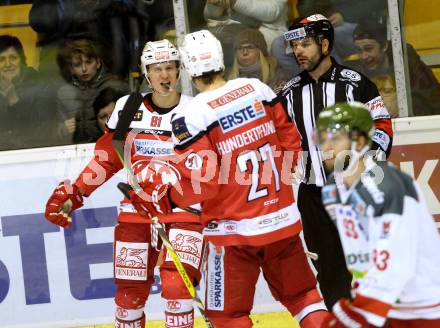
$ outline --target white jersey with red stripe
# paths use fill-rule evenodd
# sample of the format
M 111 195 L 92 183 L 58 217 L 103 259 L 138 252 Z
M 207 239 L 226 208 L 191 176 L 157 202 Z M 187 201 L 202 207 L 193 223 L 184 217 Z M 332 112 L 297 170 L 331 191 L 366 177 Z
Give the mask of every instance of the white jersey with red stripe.
M 361 314 L 373 325 L 382 326 L 387 318 L 410 320 L 415 319 L 440 319 L 440 257 L 438 253 L 440 249 L 440 239 L 438 231 L 418 185 L 408 176 L 387 163 L 369 161 L 365 172 L 357 183 L 349 190 L 345 189 L 343 184 L 337 184 L 334 178 L 329 179 L 322 191 L 324 205 L 337 226 L 346 258 L 347 265 L 355 279 L 353 291 L 354 296 L 353 309 Z
M 220 88 L 199 94 L 178 114 L 172 119 L 172 126 L 176 151 L 183 159 L 177 163 L 182 176 L 181 183 L 171 191 L 171 199 L 180 206 L 186 206 L 192 203 L 202 203 L 202 221 L 205 226 L 204 237 L 217 245 L 265 245 L 297 234 L 301 231 L 300 216 L 293 198 L 290 176 L 291 169 L 300 149 L 300 138 L 296 128 L 271 89 L 259 80 L 238 78 L 227 82 Z
M 130 125 L 131 132 L 127 134 L 126 143 L 131 143 L 130 162 L 138 182 L 151 180 L 154 175 L 160 175 L 163 183 L 176 183 L 180 178 L 180 174 L 172 163 L 172 157 L 174 156 L 171 127 L 171 117 L 180 112 L 184 105 L 190 101 L 192 97 L 181 94 L 179 103 L 168 111 L 160 113 L 157 111 L 151 101 L 151 95 L 143 94 L 144 100 L 135 114 L 133 120 Z M 130 215 L 130 213 L 138 214 L 128 199 L 124 198 L 119 208 L 121 213 L 118 219 L 130 222 L 145 222 L 145 219 L 141 218 L 137 215 Z M 115 130 L 122 111 L 129 96 L 125 96 L 117 101 L 115 108 L 107 124 L 109 131 Z M 177 208 L 175 211 L 183 211 Z M 130 176 L 127 181 L 130 183 Z

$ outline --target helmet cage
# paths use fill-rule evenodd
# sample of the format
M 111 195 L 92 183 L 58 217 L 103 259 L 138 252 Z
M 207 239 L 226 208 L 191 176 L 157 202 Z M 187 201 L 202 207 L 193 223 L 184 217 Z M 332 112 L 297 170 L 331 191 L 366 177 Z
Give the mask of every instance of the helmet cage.
M 327 140 L 331 140 L 338 136 L 342 134 L 346 134 L 351 141 L 357 140 L 358 136 L 364 136 L 368 141 L 368 143 L 371 143 L 371 136 L 367 134 L 360 129 L 355 127 L 351 127 L 347 125 L 343 125 L 338 123 L 336 123 L 324 129 L 324 128 L 317 129 L 314 131 L 313 138 L 314 143 L 321 146 L 324 140 L 321 140 L 321 136 L 325 133 Z

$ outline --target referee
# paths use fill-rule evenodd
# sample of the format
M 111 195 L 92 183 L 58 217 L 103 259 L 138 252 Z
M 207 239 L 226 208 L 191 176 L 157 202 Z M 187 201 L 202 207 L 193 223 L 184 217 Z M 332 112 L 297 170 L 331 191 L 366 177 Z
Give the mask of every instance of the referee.
M 301 182 L 298 193 L 298 206 L 301 213 L 305 240 L 308 249 L 318 254 L 318 260 L 313 262 L 318 273 L 317 277 L 326 305 L 330 310 L 336 301 L 342 297 L 350 298 L 351 276 L 347 269 L 337 230 L 321 203 L 321 188 L 327 180 L 318 146 L 314 142 L 312 137 L 316 118 L 322 109 L 337 102 L 360 101 L 369 107 L 376 128 L 371 149 L 383 150 L 388 157 L 391 149 L 393 135 L 390 117 L 375 85 L 363 75 L 353 70 L 338 64 L 329 54 L 333 46 L 334 36 L 333 28 L 329 20 L 319 13 L 305 18 L 296 20 L 284 35 L 285 39 L 291 46 L 297 62 L 302 72 L 288 81 L 280 93 L 283 103 L 290 117 L 296 124 L 302 138 L 303 156 L 296 169 L 301 173 Z

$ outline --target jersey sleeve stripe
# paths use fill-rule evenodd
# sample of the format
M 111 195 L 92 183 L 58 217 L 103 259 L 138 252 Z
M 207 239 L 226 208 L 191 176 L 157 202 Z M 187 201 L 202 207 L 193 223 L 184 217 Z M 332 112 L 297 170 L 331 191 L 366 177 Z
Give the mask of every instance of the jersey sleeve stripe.
M 387 133 L 390 138 L 394 137 L 393 136 L 393 133 L 392 124 L 390 119 L 376 119 L 373 121 L 376 129 L 380 129 Z
M 356 308 L 369 312 L 382 317 L 386 317 L 387 314 L 391 308 L 391 305 L 369 297 L 363 296 L 359 294 L 357 294 L 352 304 Z

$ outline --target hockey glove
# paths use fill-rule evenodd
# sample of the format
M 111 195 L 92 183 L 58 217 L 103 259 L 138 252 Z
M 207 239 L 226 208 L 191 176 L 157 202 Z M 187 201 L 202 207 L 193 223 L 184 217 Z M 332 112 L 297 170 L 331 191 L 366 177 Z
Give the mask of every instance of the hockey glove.
M 45 215 L 46 219 L 57 225 L 58 225 L 64 228 L 68 227 L 72 224 L 72 220 L 70 214 L 75 210 L 83 206 L 83 197 L 79 189 L 75 184 L 71 184 L 70 180 L 65 180 L 59 184 L 52 194 L 47 202 L 45 211 Z
M 329 313 L 328 317 L 324 322 L 322 326 L 324 328 L 350 328 L 354 327 L 359 328 L 370 328 L 375 327 L 368 323 L 366 319 L 360 314 L 354 311 L 348 299 L 342 298 L 333 306 L 333 311 Z
M 147 182 L 140 182 L 140 186 L 143 192 L 137 192 L 129 185 L 125 183 L 119 183 L 118 188 L 125 194 L 139 214 L 144 216 L 153 217 L 159 214 L 164 214 L 172 212 L 171 203 L 169 197 L 169 184 L 159 184 L 155 185 Z

